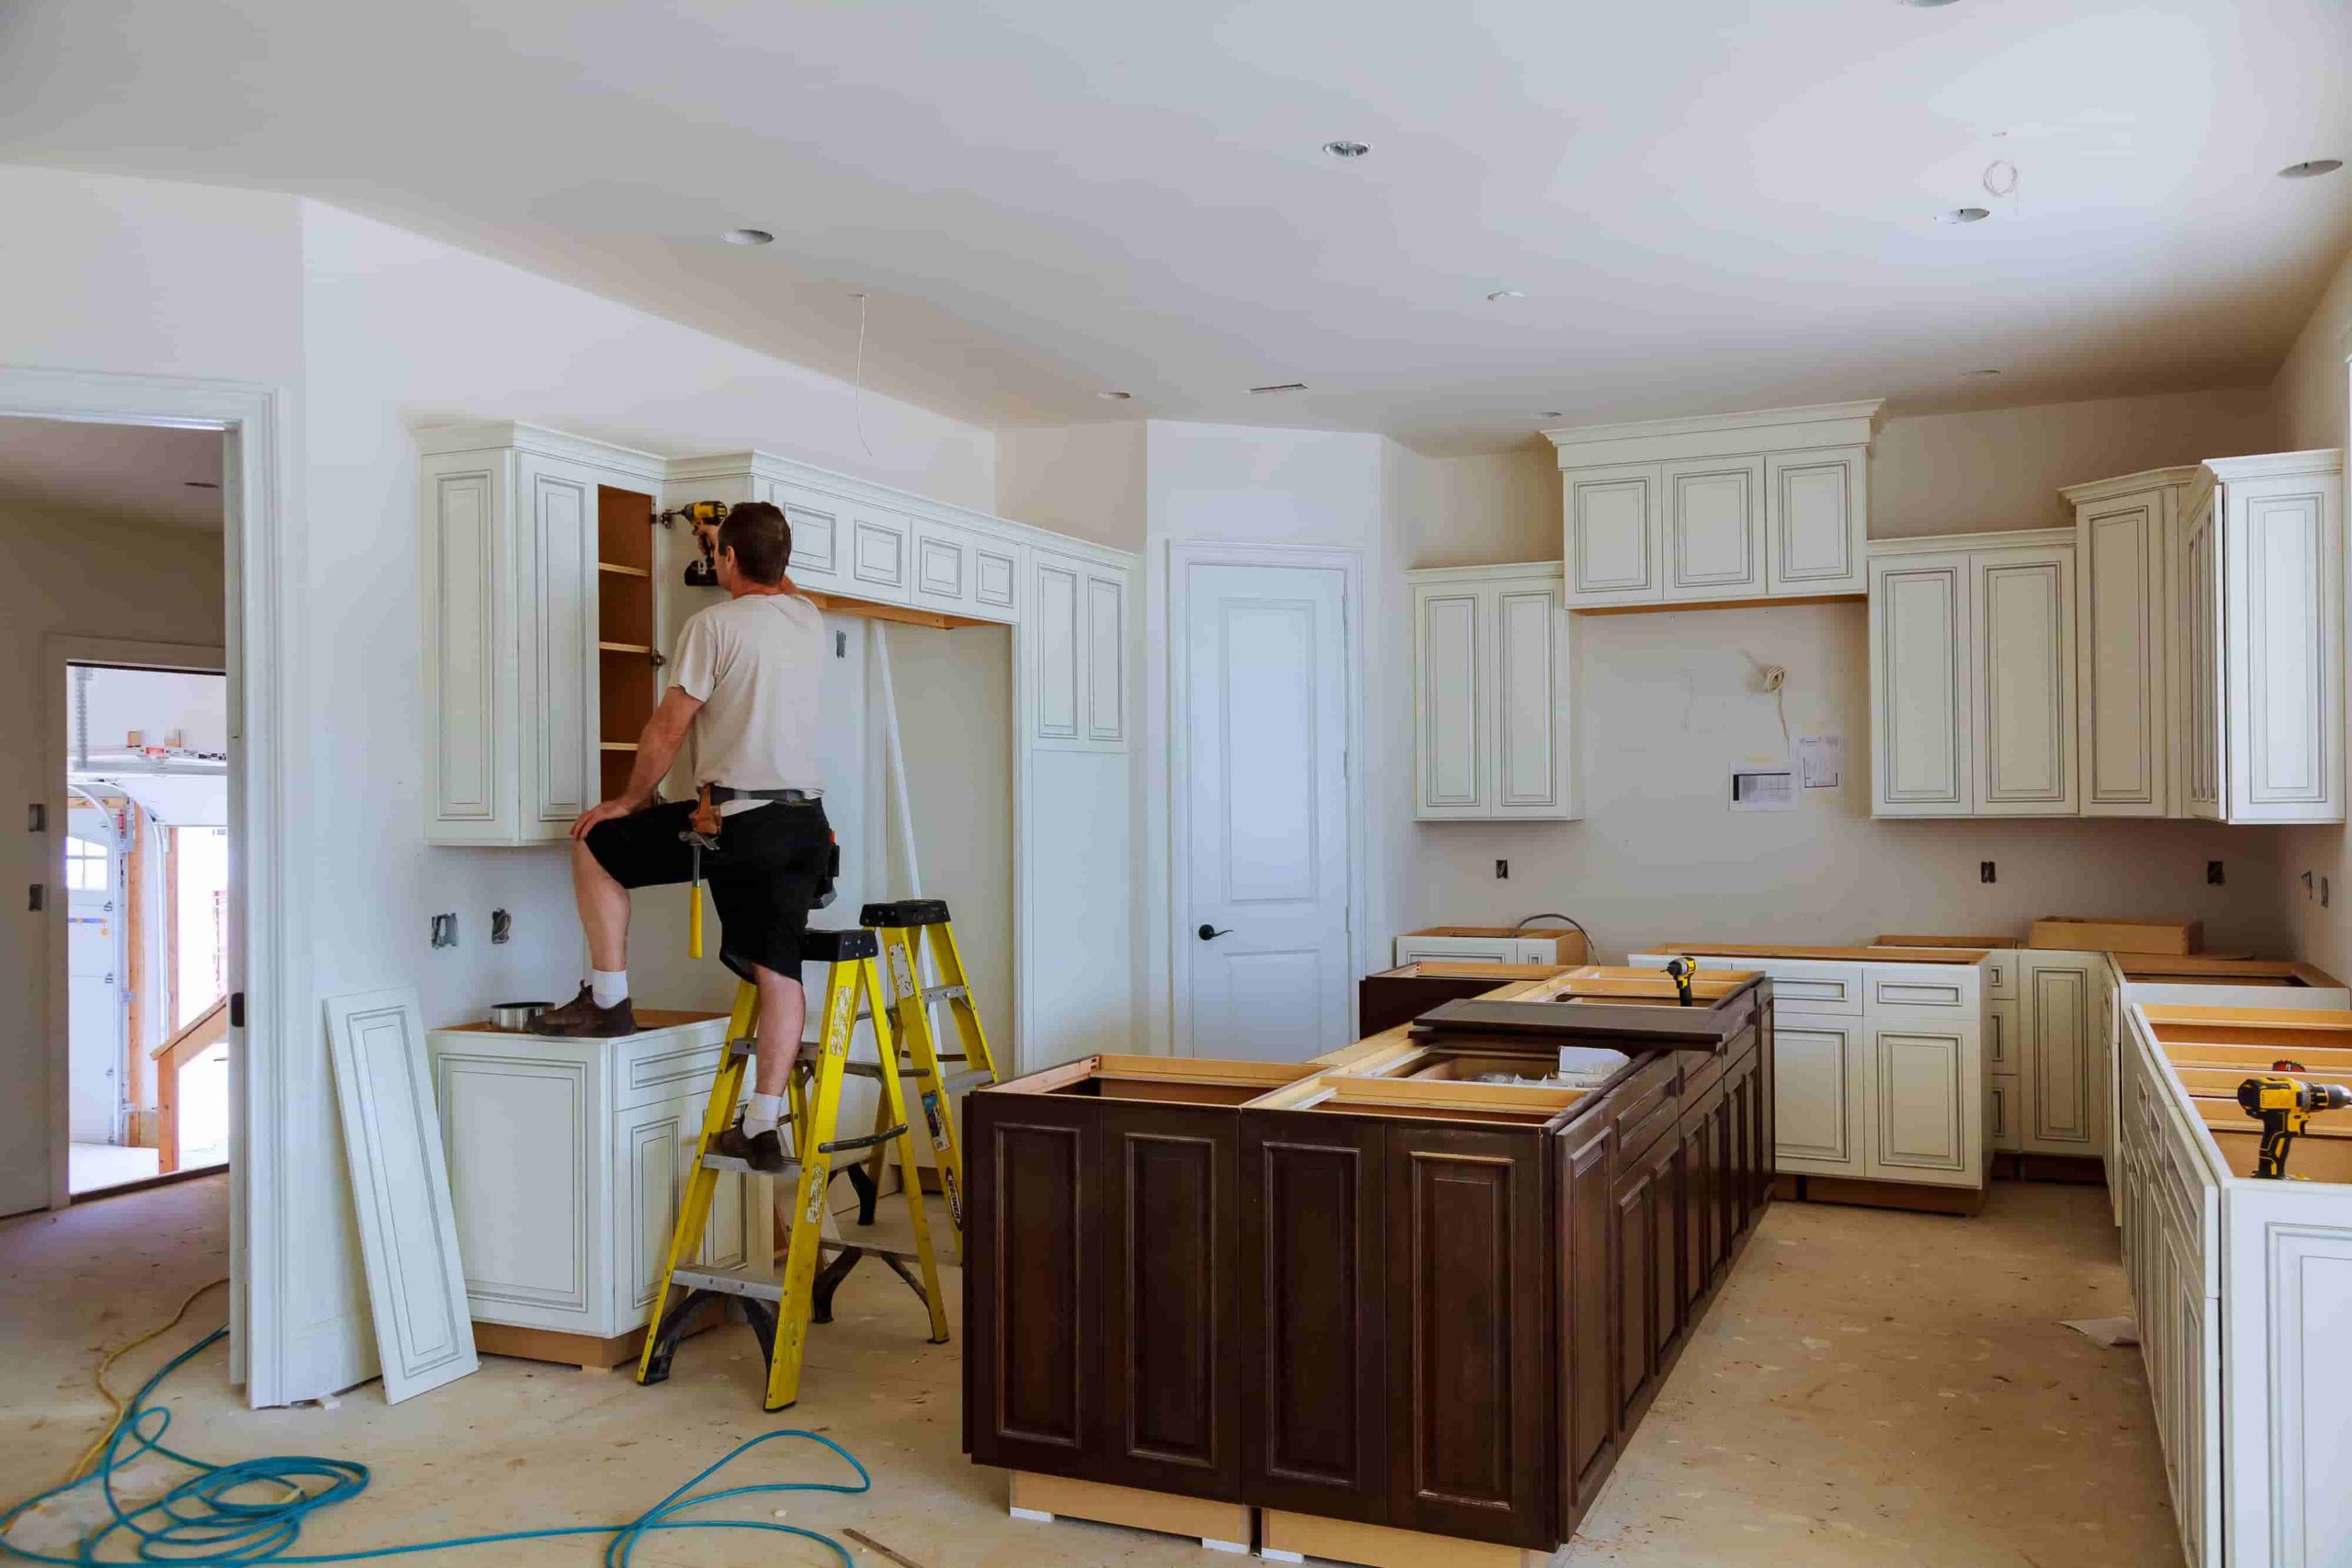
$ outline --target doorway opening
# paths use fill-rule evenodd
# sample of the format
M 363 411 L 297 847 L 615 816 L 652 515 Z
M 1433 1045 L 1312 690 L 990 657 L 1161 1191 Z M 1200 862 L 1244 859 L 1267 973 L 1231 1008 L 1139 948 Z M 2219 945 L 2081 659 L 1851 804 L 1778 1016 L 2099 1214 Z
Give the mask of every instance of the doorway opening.
M 62 700 L 68 718 L 62 882 L 66 931 L 69 1184 L 74 1199 L 166 1178 L 220 1170 L 228 1162 L 230 1115 L 228 1002 L 231 866 L 226 673 L 73 661 L 66 665 Z

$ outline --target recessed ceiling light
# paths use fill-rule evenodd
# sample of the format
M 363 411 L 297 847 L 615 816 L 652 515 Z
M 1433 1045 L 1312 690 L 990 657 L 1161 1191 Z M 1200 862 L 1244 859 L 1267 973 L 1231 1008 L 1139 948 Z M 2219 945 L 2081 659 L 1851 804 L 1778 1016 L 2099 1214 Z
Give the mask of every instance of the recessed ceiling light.
M 218 482 L 209 481 L 183 481 L 185 487 L 207 490 L 218 490 L 221 487 Z
M 1367 155 L 1372 149 L 1369 144 L 1351 140 L 1333 140 L 1324 143 L 1322 150 L 1331 156 L 1344 160 L 1356 159 Z
M 1917 8 L 1933 8 L 1953 4 L 1955 0 L 1899 0 L 1900 4 Z
M 1497 302 L 1525 298 L 1524 291 L 1514 288 L 1502 288 L 1487 293 L 1486 299 L 1491 302 Z
M 1991 216 L 1990 209 L 1980 207 L 1960 207 L 1937 214 L 1937 222 L 1948 224 L 1965 224 L 1980 221 Z
M 727 243 L 737 245 L 751 246 L 763 245 L 772 243 L 775 237 L 772 232 L 753 228 L 738 228 L 727 231 L 723 236 Z
M 1108 400 L 1126 400 L 1131 399 L 1132 395 L 1129 391 L 1106 389 L 1098 391 L 1095 395 L 1101 399 Z
M 2335 172 L 2343 166 L 2343 160 L 2332 158 L 2321 158 L 2290 164 L 2278 171 L 2279 177 L 2292 179 L 2312 178 Z
M 1248 389 L 1253 394 L 1261 394 L 1288 392 L 1306 389 L 1306 384 L 1300 382 L 1284 383 L 1256 386 Z

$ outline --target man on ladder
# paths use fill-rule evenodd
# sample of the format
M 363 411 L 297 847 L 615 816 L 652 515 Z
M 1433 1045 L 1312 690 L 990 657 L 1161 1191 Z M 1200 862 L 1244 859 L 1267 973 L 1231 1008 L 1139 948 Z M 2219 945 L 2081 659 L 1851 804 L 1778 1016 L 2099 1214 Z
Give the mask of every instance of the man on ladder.
M 631 888 L 707 879 L 721 922 L 721 961 L 758 990 L 755 1079 L 743 1117 L 712 1142 L 710 1150 L 765 1173 L 786 1165 L 777 1129 L 805 1026 L 806 1001 L 799 976 L 808 916 L 831 869 L 834 840 L 822 807 L 816 748 L 825 635 L 820 612 L 789 581 L 790 527 L 778 506 L 754 502 L 731 508 L 718 531 L 715 569 L 729 600 L 690 616 L 679 634 L 669 690 L 641 733 L 626 793 L 584 813 L 572 828 L 572 877 L 593 973 L 576 998 L 538 1020 L 539 1033 L 601 1038 L 637 1032 L 626 967 Z M 689 732 L 695 739 L 692 773 L 703 800 L 651 804 Z

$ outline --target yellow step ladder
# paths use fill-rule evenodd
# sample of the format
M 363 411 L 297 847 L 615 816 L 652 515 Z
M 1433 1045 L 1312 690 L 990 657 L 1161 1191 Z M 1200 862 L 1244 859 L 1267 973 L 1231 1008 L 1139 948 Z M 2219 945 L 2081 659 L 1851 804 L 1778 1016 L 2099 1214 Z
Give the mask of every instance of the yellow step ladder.
M 864 905 L 859 923 L 876 934 L 888 975 L 890 1030 L 876 1029 L 879 1058 L 892 1059 L 892 1033 L 906 1053 L 896 1060 L 898 1075 L 915 1083 L 960 1257 L 964 1222 L 963 1164 L 953 1096 L 997 1081 L 999 1077 L 972 996 L 945 901 L 916 898 Z M 877 1143 L 863 1168 L 849 1172 L 860 1201 L 860 1224 L 872 1224 L 888 1145 Z M 948 1003 L 961 1054 L 941 1055 L 933 1028 L 932 1007 Z M 920 1171 L 902 1150 L 902 1179 L 911 1191 L 921 1187 Z M 922 987 L 921 957 L 927 949 L 939 984 Z M 888 1104 L 877 1103 L 876 1131 L 893 1111 Z M 876 1067 L 852 1063 L 851 1072 L 879 1076 Z
M 758 1032 L 758 991 L 750 981 L 740 986 L 729 1025 L 728 1055 L 712 1087 L 690 1177 L 656 1294 L 637 1374 L 640 1385 L 666 1381 L 678 1340 L 698 1307 L 712 1298 L 740 1300 L 769 1363 L 763 1410 L 776 1412 L 796 1404 L 808 1325 L 829 1321 L 832 1289 L 862 1256 L 879 1256 L 923 1299 L 930 1316 L 931 1344 L 946 1342 L 946 1317 L 919 1183 L 908 1187 L 912 1248 L 845 1244 L 823 1235 L 834 1156 L 898 1145 L 902 1168 L 914 1169 L 915 1149 L 896 1065 L 899 1060 L 877 961 L 880 945 L 873 931 L 808 931 L 801 945 L 804 959 L 831 964 L 815 1059 L 804 1048 L 790 1084 L 792 1154 L 781 1173 L 756 1173 L 742 1160 L 712 1153 L 710 1144 L 735 1121 Z M 688 1260 L 699 1258 L 718 1176 L 724 1172 L 797 1180 L 781 1278 L 763 1263 L 715 1268 Z M 870 1012 L 877 1040 L 881 1100 L 874 1134 L 863 1138 L 835 1139 L 843 1077 L 858 1068 L 847 1059 L 855 1025 Z M 820 1272 L 819 1259 L 826 1252 L 834 1256 Z

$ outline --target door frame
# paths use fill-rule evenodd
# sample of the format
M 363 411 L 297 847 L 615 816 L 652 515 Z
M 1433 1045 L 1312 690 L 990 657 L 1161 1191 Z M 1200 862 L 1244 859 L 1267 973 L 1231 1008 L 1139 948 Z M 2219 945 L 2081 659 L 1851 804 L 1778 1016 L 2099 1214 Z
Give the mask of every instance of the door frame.
M 1272 545 L 1224 540 L 1171 540 L 1168 547 L 1167 627 L 1168 800 L 1170 1049 L 1178 1057 L 1195 1055 L 1190 1010 L 1192 933 L 1187 921 L 1191 890 L 1190 733 L 1187 719 L 1190 665 L 1188 626 L 1190 570 L 1195 566 L 1267 567 L 1339 571 L 1341 575 L 1346 752 L 1343 763 L 1351 934 L 1348 949 L 1352 970 L 1362 975 L 1367 931 L 1362 695 L 1363 606 L 1361 550 L 1343 547 Z M 1351 978 L 1345 988 L 1351 1038 L 1357 1028 L 1357 988 Z
M 298 1021 L 311 1014 L 307 964 L 295 964 L 291 933 L 307 931 L 308 887 L 292 870 L 302 802 L 292 783 L 295 739 L 301 732 L 300 687 L 291 677 L 290 637 L 302 581 L 302 557 L 290 518 L 297 493 L 290 391 L 279 386 L 243 381 L 0 366 L 0 415 L 219 432 L 223 435 L 224 635 L 220 663 L 227 674 L 232 822 L 243 852 L 243 873 L 232 886 L 228 933 L 228 988 L 247 998 L 246 1023 L 231 1031 L 231 1377 L 255 1407 L 280 1404 L 288 1314 L 280 1297 L 289 1278 L 284 1249 L 293 1239 L 281 1217 L 285 1132 L 281 1090 Z M 51 1208 L 70 1202 L 67 1145 L 51 1141 Z M 65 1087 L 53 1055 L 48 1059 L 52 1124 Z M 44 710 L 62 714 L 62 684 L 43 695 Z M 52 993 L 63 947 L 52 940 L 49 968 Z M 56 778 L 61 795 L 64 756 L 61 743 Z M 59 718 L 48 729 L 62 743 Z
M 67 835 L 68 794 L 63 782 L 73 754 L 68 705 L 59 697 L 75 666 L 228 674 L 225 648 L 218 645 L 179 644 L 50 633 L 42 638 L 41 658 L 43 795 L 50 821 L 55 824 L 48 868 L 52 896 L 46 899 L 48 1005 L 45 1010 L 49 1064 L 51 1210 L 70 1205 L 71 1037 L 68 914 L 70 909 L 60 863 Z M 232 791 L 239 761 L 232 756 L 230 770 Z

